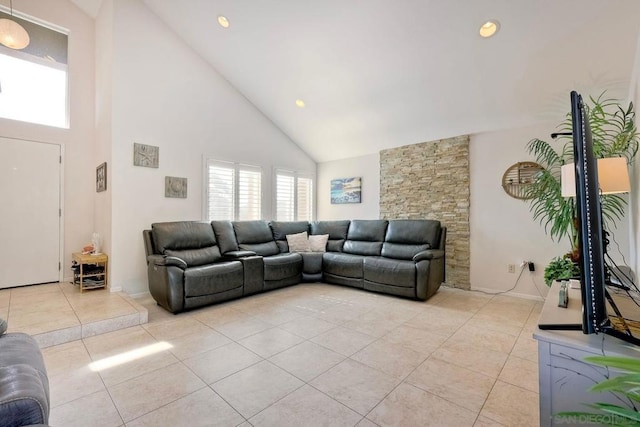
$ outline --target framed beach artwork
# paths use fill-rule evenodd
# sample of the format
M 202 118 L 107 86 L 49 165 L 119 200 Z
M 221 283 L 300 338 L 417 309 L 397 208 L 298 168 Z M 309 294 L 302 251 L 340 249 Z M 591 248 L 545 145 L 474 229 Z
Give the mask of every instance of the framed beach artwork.
M 361 177 L 353 177 L 351 178 L 343 178 L 331 180 L 331 204 L 338 204 L 361 203 Z

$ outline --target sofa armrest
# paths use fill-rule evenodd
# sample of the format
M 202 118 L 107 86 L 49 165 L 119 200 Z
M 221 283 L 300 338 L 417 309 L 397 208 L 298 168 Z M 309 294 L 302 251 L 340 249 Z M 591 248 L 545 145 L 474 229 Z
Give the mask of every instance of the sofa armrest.
M 176 266 L 182 269 L 186 269 L 188 265 L 185 261 L 180 258 L 172 256 L 156 255 L 150 255 L 147 259 L 149 263 L 158 266 Z
M 2 424 L 10 426 L 42 424 L 48 423 L 49 413 L 49 400 L 47 395 L 48 391 L 42 381 L 36 369 L 26 364 L 19 364 L 0 368 L 0 420 Z
M 428 249 L 429 250 L 420 251 L 411 259 L 415 262 L 426 260 L 436 259 L 444 257 L 444 250 L 440 250 Z
M 235 251 L 231 251 L 224 253 L 224 257 L 229 259 L 233 259 L 233 260 L 247 257 L 254 256 L 257 254 L 253 251 L 245 250 L 239 250 Z

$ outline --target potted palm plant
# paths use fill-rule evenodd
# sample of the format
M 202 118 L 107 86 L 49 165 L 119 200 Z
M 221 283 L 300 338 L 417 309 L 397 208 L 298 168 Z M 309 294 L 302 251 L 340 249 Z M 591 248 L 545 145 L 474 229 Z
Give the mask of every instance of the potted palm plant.
M 530 208 L 534 218 L 539 221 L 553 240 L 558 241 L 568 237 L 570 244 L 570 251 L 564 256 L 577 263 L 578 253 L 578 234 L 574 198 L 566 198 L 562 196 L 560 175 L 562 165 L 573 162 L 573 140 L 571 136 L 572 126 L 571 115 L 567 114 L 566 118 L 559 126 L 559 138 L 552 144 L 540 139 L 532 139 L 527 146 L 528 152 L 534 155 L 537 162 L 543 167 L 527 190 L 527 196 L 530 200 Z M 625 109 L 615 100 L 606 98 L 604 93 L 597 98 L 590 97 L 585 106 L 592 133 L 594 154 L 597 158 L 624 157 L 628 166 L 632 163 L 638 151 L 640 140 L 635 122 L 635 112 L 632 102 Z M 603 219 L 609 228 L 614 225 L 624 216 L 627 200 L 617 195 L 603 195 L 601 200 Z M 549 283 L 556 278 L 551 277 Z

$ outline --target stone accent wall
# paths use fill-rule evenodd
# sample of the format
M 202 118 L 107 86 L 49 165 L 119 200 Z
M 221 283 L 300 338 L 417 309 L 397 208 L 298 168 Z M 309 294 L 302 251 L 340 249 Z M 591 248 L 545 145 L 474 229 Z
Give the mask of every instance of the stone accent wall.
M 451 286 L 470 290 L 470 236 L 469 213 L 470 200 L 469 171 L 469 136 L 450 138 L 380 151 L 380 214 L 382 219 L 437 219 L 447 228 L 446 251 L 446 283 Z

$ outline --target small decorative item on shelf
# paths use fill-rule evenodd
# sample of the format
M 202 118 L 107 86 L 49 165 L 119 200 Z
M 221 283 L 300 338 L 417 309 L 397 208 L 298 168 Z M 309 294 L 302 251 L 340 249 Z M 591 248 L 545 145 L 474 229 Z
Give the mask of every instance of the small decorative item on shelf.
M 100 234 L 93 232 L 91 240 L 93 248 L 92 254 L 95 255 L 99 255 L 100 253 L 100 246 L 101 248 L 100 241 Z

